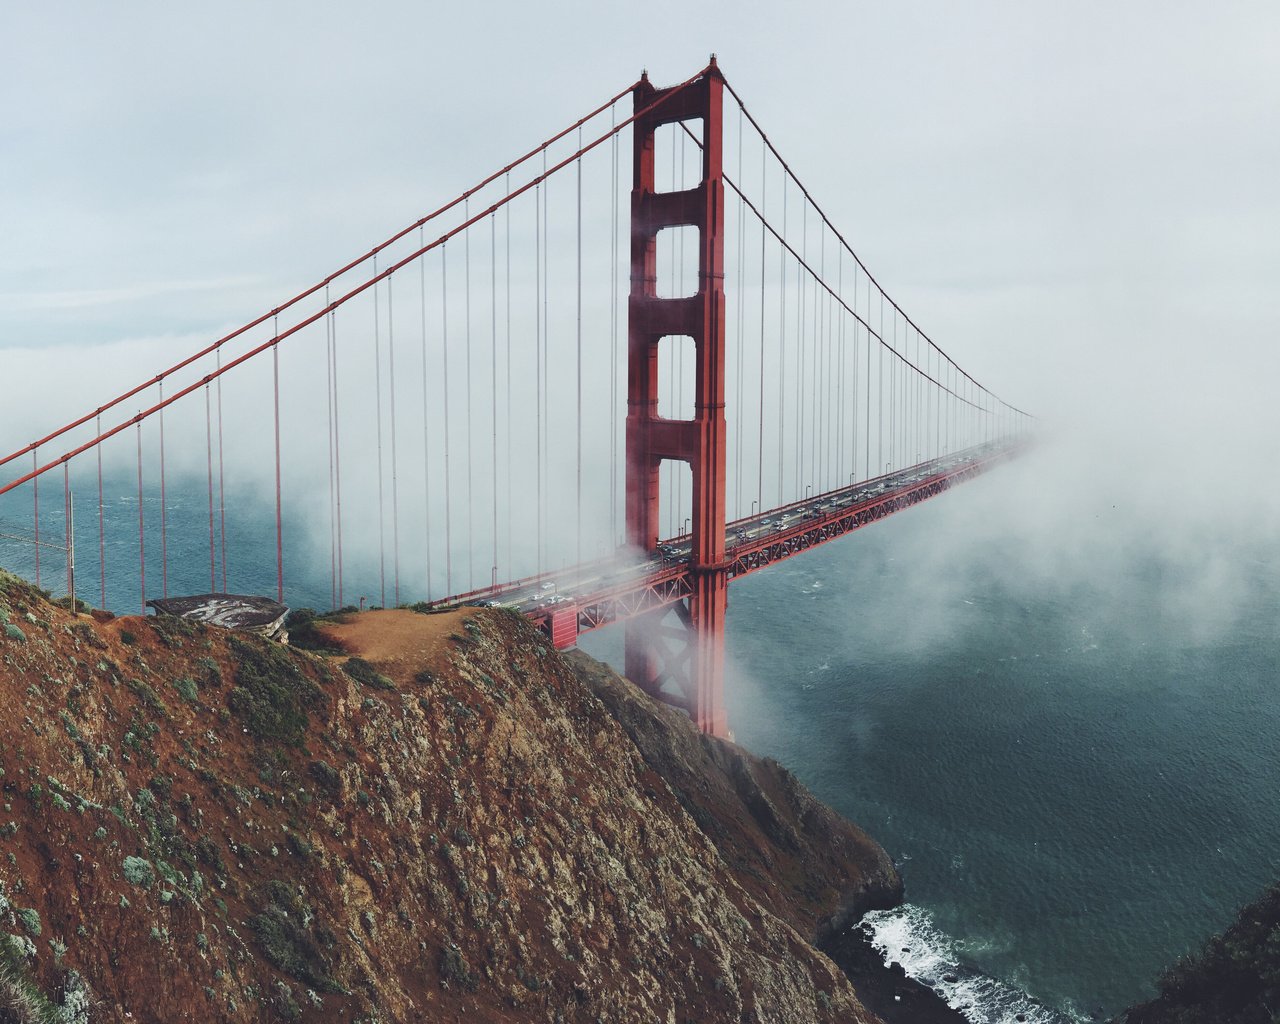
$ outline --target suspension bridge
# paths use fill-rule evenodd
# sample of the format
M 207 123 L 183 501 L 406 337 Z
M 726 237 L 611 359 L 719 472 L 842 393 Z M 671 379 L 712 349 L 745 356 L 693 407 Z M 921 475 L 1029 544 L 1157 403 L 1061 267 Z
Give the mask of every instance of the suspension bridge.
M 728 583 L 930 498 L 1019 452 L 1032 420 L 964 371 L 886 292 L 774 146 L 714 61 L 685 82 L 659 89 L 644 76 L 521 157 L 285 301 L 0 459 L 0 545 L 6 562 L 42 585 L 53 576 L 115 611 L 142 610 L 157 596 L 273 591 L 278 600 L 344 607 L 358 594 L 380 605 L 490 603 L 520 609 L 563 648 L 588 629 L 624 622 L 626 675 L 653 695 L 685 709 L 702 730 L 724 736 L 724 631 Z

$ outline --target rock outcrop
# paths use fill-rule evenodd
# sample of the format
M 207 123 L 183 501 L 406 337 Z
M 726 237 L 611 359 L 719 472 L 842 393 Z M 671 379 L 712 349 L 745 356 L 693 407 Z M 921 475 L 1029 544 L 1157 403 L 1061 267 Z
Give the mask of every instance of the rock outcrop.
M 1235 922 L 1225 932 L 1210 939 L 1199 954 L 1184 958 L 1168 969 L 1159 981 L 1159 995 L 1154 999 L 1125 1011 L 1116 1024 L 1271 1024 L 1280 1018 L 1280 886 L 1275 886 L 1241 910 Z

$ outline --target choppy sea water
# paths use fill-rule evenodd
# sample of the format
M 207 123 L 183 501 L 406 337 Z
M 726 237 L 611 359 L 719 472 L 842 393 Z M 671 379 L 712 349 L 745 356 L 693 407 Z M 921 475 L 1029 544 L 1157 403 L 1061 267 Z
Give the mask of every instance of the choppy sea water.
M 736 739 L 754 752 L 779 759 L 816 793 L 879 840 L 893 856 L 907 882 L 907 906 L 867 919 L 877 946 L 979 1023 L 1105 1019 L 1151 994 L 1157 973 L 1230 921 L 1238 907 L 1280 876 L 1280 560 L 1274 538 L 1196 530 L 1194 524 L 1115 519 L 1091 511 L 1044 522 L 1044 503 L 1021 502 L 1038 468 L 1006 468 L 835 543 L 734 583 L 730 590 L 728 710 Z M 210 582 L 206 494 L 174 487 L 169 493 L 171 592 L 200 592 Z M 228 506 L 228 535 L 240 588 L 274 591 L 274 527 L 267 505 L 247 499 Z M 329 538 L 287 521 L 289 603 L 327 607 L 331 595 Z M 137 559 L 137 503 L 127 482 L 108 488 L 108 563 Z M 82 595 L 97 604 L 96 508 L 79 520 Z M 157 497 L 145 502 L 149 595 L 160 585 Z M 612 661 L 620 651 L 620 635 L 607 629 L 584 639 L 586 649 Z M 0 544 L 0 565 L 31 575 L 29 545 Z M 381 579 L 349 579 L 347 594 L 380 598 Z M 130 589 L 108 594 L 108 605 L 130 612 L 141 598 Z M 61 560 L 45 552 L 45 584 L 60 588 Z M 0 504 L 5 521 L 20 521 L 23 507 Z
M 728 620 L 728 710 L 736 739 L 753 752 L 779 759 L 816 793 L 883 843 L 904 875 L 908 906 L 869 918 L 876 945 L 978 1022 L 1102 1020 L 1151 995 L 1158 973 L 1231 921 L 1240 905 L 1280 877 L 1280 552 L 1253 537 L 1184 536 L 1176 523 L 1154 532 L 1140 521 L 1080 523 L 1059 538 L 1060 526 L 1009 528 L 1019 486 L 1034 486 L 1035 465 L 998 472 L 842 540 L 732 584 Z M 586 641 L 605 657 L 617 656 L 616 637 Z

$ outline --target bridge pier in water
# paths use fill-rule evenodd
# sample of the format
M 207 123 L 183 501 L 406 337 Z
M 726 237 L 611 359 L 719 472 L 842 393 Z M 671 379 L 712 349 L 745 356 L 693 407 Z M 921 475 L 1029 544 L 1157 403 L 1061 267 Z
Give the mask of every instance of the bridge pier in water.
M 701 730 L 721 737 L 729 734 L 724 706 L 724 623 L 727 606 L 727 566 L 725 556 L 726 482 L 724 234 L 724 187 L 722 171 L 722 120 L 724 83 L 714 59 L 699 80 L 680 90 L 659 90 L 644 76 L 634 89 L 634 167 L 631 206 L 631 287 L 628 311 L 628 406 L 626 426 L 626 522 L 628 542 L 650 552 L 659 541 L 660 466 L 664 458 L 688 462 L 692 471 L 691 596 L 675 606 L 679 625 L 663 625 L 666 609 L 626 624 L 625 669 L 628 677 L 654 696 L 686 709 Z M 689 190 L 658 193 L 655 186 L 655 132 L 661 125 L 702 120 L 702 181 Z M 658 415 L 658 351 L 663 337 L 691 336 L 695 351 L 695 410 L 691 420 L 671 420 Z M 657 235 L 663 229 L 684 226 L 698 229 L 698 291 L 690 297 L 666 298 L 657 295 Z

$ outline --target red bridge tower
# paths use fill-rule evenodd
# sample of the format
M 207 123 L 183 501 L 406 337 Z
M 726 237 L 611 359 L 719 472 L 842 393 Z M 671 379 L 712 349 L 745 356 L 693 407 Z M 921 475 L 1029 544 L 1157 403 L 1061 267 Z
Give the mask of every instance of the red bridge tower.
M 634 170 L 631 209 L 631 285 L 628 316 L 628 408 L 626 430 L 626 519 L 628 543 L 652 552 L 659 541 L 660 466 L 664 458 L 688 462 L 692 471 L 691 596 L 674 607 L 680 624 L 664 625 L 667 608 L 626 624 L 625 667 L 628 677 L 658 698 L 686 709 L 701 731 L 724 737 L 728 731 L 723 699 L 724 625 L 727 603 L 725 552 L 726 474 L 724 236 L 724 187 L 722 177 L 722 118 L 723 80 L 714 58 L 699 78 L 680 89 L 659 90 L 644 76 L 634 90 Z M 688 191 L 655 192 L 654 131 L 666 123 L 702 120 L 702 181 Z M 658 416 L 658 354 L 661 338 L 691 336 L 696 354 L 695 413 L 691 420 L 673 420 Z M 698 291 L 690 297 L 664 298 L 657 296 L 656 241 L 660 229 L 689 225 L 699 230 Z

